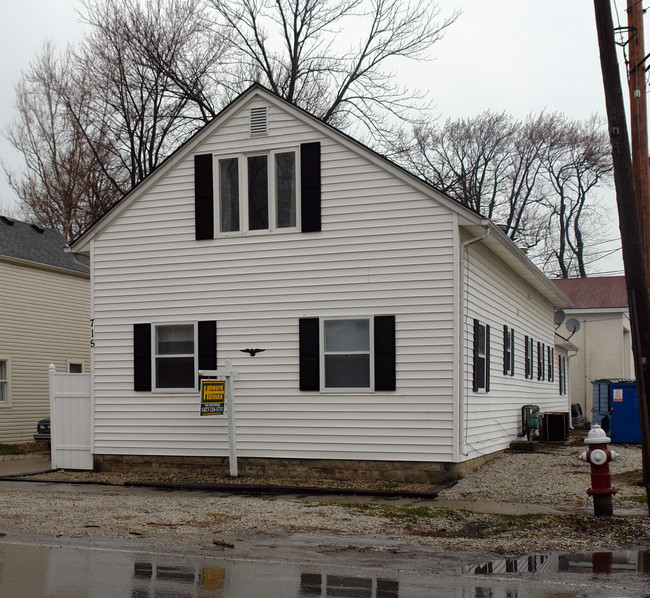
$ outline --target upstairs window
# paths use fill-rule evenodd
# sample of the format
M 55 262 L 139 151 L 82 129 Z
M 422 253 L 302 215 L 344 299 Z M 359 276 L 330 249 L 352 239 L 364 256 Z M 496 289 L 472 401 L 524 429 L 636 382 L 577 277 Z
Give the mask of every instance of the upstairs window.
M 255 155 L 219 158 L 217 170 L 218 214 L 219 232 L 223 233 L 296 228 L 298 223 L 297 172 L 297 151 L 291 150 Z

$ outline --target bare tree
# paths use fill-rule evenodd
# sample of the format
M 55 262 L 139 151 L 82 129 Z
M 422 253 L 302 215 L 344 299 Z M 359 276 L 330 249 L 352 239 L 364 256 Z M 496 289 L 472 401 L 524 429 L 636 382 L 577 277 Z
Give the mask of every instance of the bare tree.
M 144 178 L 214 112 L 207 98 L 203 80 L 193 71 L 197 64 L 191 53 L 204 41 L 196 39 L 204 32 L 197 0 L 169 0 L 140 2 L 136 0 L 107 0 L 101 3 L 86 1 L 84 19 L 90 28 L 76 56 L 78 87 L 91 84 L 93 91 L 89 108 L 93 113 L 91 130 L 86 129 L 86 141 L 95 151 L 98 138 L 109 143 L 103 147 L 129 173 L 128 187 L 119 190 L 126 192 Z M 187 74 L 180 87 L 172 74 L 181 70 Z M 208 56 L 202 55 L 202 60 L 214 59 L 214 52 Z M 108 134 L 97 135 L 97 129 Z M 150 61 L 154 55 L 158 62 Z
M 394 83 L 394 73 L 388 69 L 396 66 L 395 59 L 425 59 L 429 57 L 431 47 L 457 18 L 457 12 L 441 20 L 438 5 L 428 0 L 397 2 L 393 0 L 208 0 L 232 35 L 232 58 L 225 66 L 225 73 L 235 93 L 256 80 L 277 94 L 333 125 L 367 132 L 375 139 L 381 139 L 395 116 L 406 118 L 412 108 L 421 107 L 422 96 L 416 92 L 410 92 Z M 342 30 L 359 32 L 356 43 L 345 48 L 335 38 Z
M 89 150 L 77 126 L 71 119 L 62 95 L 62 90 L 69 90 L 72 81 L 67 56 L 57 59 L 51 44 L 45 44 L 42 54 L 30 67 L 16 89 L 18 115 L 7 131 L 9 141 L 21 152 L 25 162 L 25 171 L 18 174 L 5 170 L 10 185 L 21 199 L 23 216 L 40 225 L 56 229 L 67 239 L 71 239 L 106 210 L 117 197 L 113 189 L 106 189 L 100 173 L 99 161 L 106 157 L 93 155 Z M 80 118 L 80 125 L 87 124 Z
M 443 125 L 431 124 L 414 128 L 411 135 L 402 134 L 393 145 L 393 152 L 403 165 L 454 199 L 500 224 L 506 234 L 531 256 L 548 273 L 565 277 L 572 275 L 586 276 L 590 253 L 589 247 L 600 240 L 598 221 L 599 206 L 594 197 L 598 186 L 609 182 L 611 163 L 606 138 L 595 117 L 583 122 L 568 121 L 562 114 L 543 114 L 517 122 L 508 115 L 485 112 L 475 118 L 446 121 Z
M 602 229 L 601 214 L 598 203 L 591 201 L 599 184 L 611 181 L 612 172 L 611 150 L 608 137 L 602 129 L 602 123 L 594 116 L 583 122 L 562 121 L 558 123 L 557 143 L 549 147 L 544 157 L 544 172 L 552 190 L 543 200 L 547 210 L 548 230 L 556 232 L 552 236 L 554 242 L 547 242 L 544 258 L 545 269 L 564 278 L 575 276 L 586 277 L 591 252 L 589 245 L 601 240 L 598 230 Z M 587 233 L 590 241 L 584 240 Z

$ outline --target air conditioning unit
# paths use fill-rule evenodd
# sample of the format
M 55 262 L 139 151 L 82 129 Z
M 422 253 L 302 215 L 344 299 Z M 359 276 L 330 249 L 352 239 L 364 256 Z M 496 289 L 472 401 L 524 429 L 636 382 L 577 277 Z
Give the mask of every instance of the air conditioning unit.
M 540 441 L 545 442 L 565 442 L 569 440 L 569 412 L 558 412 L 556 413 L 542 413 L 541 418 Z

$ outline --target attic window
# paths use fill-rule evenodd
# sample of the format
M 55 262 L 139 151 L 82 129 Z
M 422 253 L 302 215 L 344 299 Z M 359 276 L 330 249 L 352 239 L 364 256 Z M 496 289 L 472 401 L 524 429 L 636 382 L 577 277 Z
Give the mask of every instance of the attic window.
M 267 107 L 251 108 L 250 115 L 250 136 L 263 135 L 267 134 Z

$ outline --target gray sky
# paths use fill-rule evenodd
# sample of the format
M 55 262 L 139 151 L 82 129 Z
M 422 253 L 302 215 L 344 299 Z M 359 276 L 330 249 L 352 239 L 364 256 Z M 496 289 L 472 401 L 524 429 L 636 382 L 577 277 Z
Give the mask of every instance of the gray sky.
M 403 79 L 408 85 L 427 91 L 442 119 L 474 116 L 487 109 L 506 112 L 520 118 L 542 111 L 561 111 L 571 118 L 583 119 L 594 113 L 605 114 L 604 104 L 592 0 L 438 0 L 442 13 L 447 14 L 460 7 L 464 13 L 433 49 L 434 61 L 403 66 Z M 75 11 L 77 0 L 0 0 L 0 126 L 3 132 L 14 113 L 14 85 L 47 39 L 53 39 L 58 49 L 81 38 L 82 29 Z M 14 207 L 16 198 L 1 174 L 0 179 L 0 213 Z M 0 158 L 14 169 L 21 167 L 20 158 L 3 137 L 0 141 Z M 620 253 L 598 264 L 603 273 L 621 270 Z M 624 20 L 625 0 L 618 0 L 620 19 Z M 613 221 L 610 239 L 618 236 L 617 222 Z M 614 250 L 621 243 L 614 242 L 602 248 Z M 613 196 L 611 192 L 604 198 L 613 206 Z M 615 207 L 610 212 L 615 216 Z

